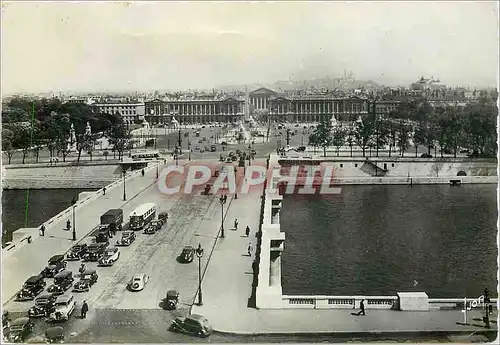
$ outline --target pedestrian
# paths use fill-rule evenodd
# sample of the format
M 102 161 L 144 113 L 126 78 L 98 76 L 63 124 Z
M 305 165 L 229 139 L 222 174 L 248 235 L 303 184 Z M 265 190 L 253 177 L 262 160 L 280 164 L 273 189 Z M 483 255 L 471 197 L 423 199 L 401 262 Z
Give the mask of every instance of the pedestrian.
M 248 225 L 247 226 L 245 231 L 246 237 L 249 237 L 250 231 L 250 229 Z
M 87 315 L 88 309 L 89 309 L 86 301 L 83 301 L 83 303 L 81 309 L 81 318 L 84 319 L 86 318 L 86 313 Z
M 144 178 L 145 173 L 144 169 L 142 169 L 141 172 L 141 173 Z
M 103 187 L 103 195 L 106 195 L 106 187 Z
M 234 221 L 234 227 L 236 231 L 238 227 L 238 221 L 236 218 Z
M 365 313 L 364 300 L 361 300 L 360 305 L 360 311 L 356 314 L 359 315 L 366 315 Z
M 252 247 L 251 242 L 249 242 L 247 250 L 249 256 L 251 256 L 252 251 Z
M 66 230 L 70 230 L 71 228 L 71 222 L 72 221 L 68 220 L 67 219 Z
M 40 235 L 43 236 L 44 236 L 45 230 L 46 229 L 44 224 L 43 223 L 40 229 Z

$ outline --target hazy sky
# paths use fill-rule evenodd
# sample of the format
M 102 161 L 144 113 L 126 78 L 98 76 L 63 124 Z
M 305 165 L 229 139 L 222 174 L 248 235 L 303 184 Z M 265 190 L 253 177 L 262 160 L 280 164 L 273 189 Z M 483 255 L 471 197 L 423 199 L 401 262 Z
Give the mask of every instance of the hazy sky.
M 266 83 L 281 80 L 342 76 L 344 69 L 353 70 L 356 79 L 408 85 L 422 75 L 436 77 L 448 85 L 496 86 L 498 76 L 498 7 L 496 2 L 383 3 L 299 2 L 263 3 L 207 2 L 173 3 L 4 3 L 2 10 L 2 93 L 15 92 L 129 90 L 208 88 L 229 84 Z

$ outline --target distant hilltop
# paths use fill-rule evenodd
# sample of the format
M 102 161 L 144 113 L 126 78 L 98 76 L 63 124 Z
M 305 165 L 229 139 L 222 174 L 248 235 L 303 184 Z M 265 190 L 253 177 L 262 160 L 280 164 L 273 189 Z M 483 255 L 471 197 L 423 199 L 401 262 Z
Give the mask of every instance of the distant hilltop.
M 283 90 L 284 91 L 288 90 L 307 89 L 354 89 L 358 88 L 371 89 L 378 89 L 383 87 L 383 86 L 371 80 L 366 81 L 364 80 L 357 80 L 342 78 L 330 78 L 321 78 L 297 81 L 295 80 L 279 81 L 272 83 L 255 83 L 243 85 L 232 85 L 222 86 L 218 88 L 225 91 L 238 90 L 245 90 L 246 87 L 250 91 L 262 87 L 268 88 L 277 91 Z

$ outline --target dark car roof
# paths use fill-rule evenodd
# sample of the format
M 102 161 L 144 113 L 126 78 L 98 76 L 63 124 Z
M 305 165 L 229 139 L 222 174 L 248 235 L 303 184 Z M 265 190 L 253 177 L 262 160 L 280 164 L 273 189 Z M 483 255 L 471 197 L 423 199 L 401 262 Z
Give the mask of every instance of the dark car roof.
M 59 273 L 54 277 L 55 279 L 58 278 L 64 278 L 68 276 L 72 275 L 72 272 L 67 270 L 65 270 Z
M 87 275 L 96 273 L 96 270 L 94 269 L 85 269 L 85 271 L 81 274 L 83 275 Z
M 59 326 L 55 326 L 57 327 L 52 327 L 46 330 L 45 335 L 50 338 L 57 337 L 63 335 L 63 327 Z
M 43 280 L 43 276 L 41 275 L 36 275 L 38 276 L 33 276 L 27 279 L 26 282 L 27 283 L 35 283 L 41 280 Z
M 179 293 L 175 290 L 170 290 L 168 291 L 167 292 L 167 297 L 175 297 L 179 295 Z
M 197 314 L 192 314 L 187 317 L 190 319 L 191 319 L 199 321 L 204 321 L 206 318 L 204 316 Z
M 31 321 L 30 320 L 28 317 L 22 317 L 13 321 L 10 325 L 13 326 L 18 326 L 23 325 Z
M 50 262 L 57 262 L 63 260 L 64 260 L 64 255 L 55 255 L 48 260 Z
M 53 295 L 51 294 L 46 294 L 48 293 L 44 294 L 43 294 L 37 297 L 35 301 L 38 300 L 49 299 L 53 297 Z

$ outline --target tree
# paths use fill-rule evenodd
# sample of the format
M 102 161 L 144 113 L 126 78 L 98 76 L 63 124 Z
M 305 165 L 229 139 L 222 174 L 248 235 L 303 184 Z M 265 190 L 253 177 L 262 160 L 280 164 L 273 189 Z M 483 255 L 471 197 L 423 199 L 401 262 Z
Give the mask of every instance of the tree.
M 23 126 L 16 126 L 14 133 L 14 145 L 22 150 L 22 164 L 25 164 L 25 160 L 32 146 L 32 132 L 31 128 Z
M 332 140 L 331 138 L 332 145 L 336 147 L 337 149 L 337 156 L 339 156 L 339 151 L 340 149 L 344 144 L 346 136 L 346 131 L 341 127 L 336 127 L 333 131 Z
M 3 128 L 2 131 L 2 151 L 7 155 L 8 159 L 8 164 L 11 164 L 11 160 L 14 153 L 13 146 L 12 142 L 13 142 L 14 135 L 13 131 L 9 129 Z
M 365 157 L 366 150 L 375 131 L 375 118 L 374 114 L 370 114 L 356 122 L 354 130 L 354 135 L 356 143 L 361 147 L 363 153 L 363 157 Z
M 324 153 L 324 157 L 326 157 L 326 148 L 330 147 L 332 144 L 332 132 L 331 134 L 332 128 L 331 123 L 328 121 L 321 121 L 317 126 L 314 132 L 316 136 L 317 144 L 323 148 Z
M 404 152 L 408 149 L 409 143 L 409 130 L 407 126 L 401 122 L 400 125 L 398 132 L 397 139 L 397 143 L 399 147 L 401 156 L 404 157 Z
M 124 150 L 128 148 L 131 138 L 132 137 L 124 124 L 120 124 L 122 125 L 113 126 L 106 134 L 109 141 L 113 146 L 114 151 L 118 152 L 118 159 L 121 159 Z
M 314 154 L 316 154 L 316 148 L 320 146 L 319 141 L 319 139 L 316 132 L 314 132 L 309 135 L 308 142 L 309 145 L 313 146 L 314 150 Z
M 350 130 L 347 135 L 347 137 L 346 141 L 348 145 L 350 148 L 350 155 L 352 158 L 353 154 L 354 136 L 354 135 Z
M 109 154 L 109 152 L 106 148 L 103 152 L 103 157 L 104 155 L 106 162 L 107 160 L 107 158 Z

